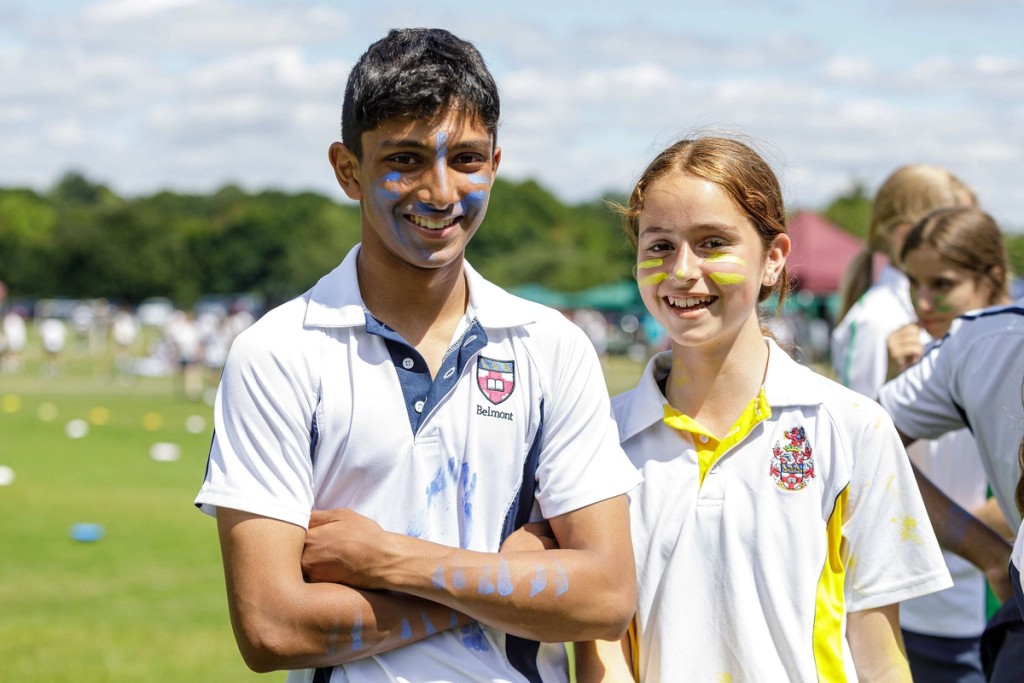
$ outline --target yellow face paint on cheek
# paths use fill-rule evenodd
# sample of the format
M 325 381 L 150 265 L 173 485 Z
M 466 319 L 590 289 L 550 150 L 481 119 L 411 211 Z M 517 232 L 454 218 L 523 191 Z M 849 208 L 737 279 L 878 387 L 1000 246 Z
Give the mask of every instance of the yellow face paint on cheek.
M 741 266 L 745 266 L 746 264 L 745 260 L 737 256 L 722 253 L 724 254 L 713 254 L 703 259 L 707 262 L 712 263 L 729 263 Z
M 660 272 L 642 278 L 637 281 L 640 286 L 650 286 L 655 285 L 667 279 L 668 279 L 668 273 Z
M 713 281 L 720 285 L 732 286 L 740 284 L 748 278 L 744 275 L 740 274 L 717 272 L 713 272 L 708 275 Z
M 644 269 L 663 266 L 664 260 L 659 258 L 654 258 L 639 262 L 637 265 L 637 269 Z

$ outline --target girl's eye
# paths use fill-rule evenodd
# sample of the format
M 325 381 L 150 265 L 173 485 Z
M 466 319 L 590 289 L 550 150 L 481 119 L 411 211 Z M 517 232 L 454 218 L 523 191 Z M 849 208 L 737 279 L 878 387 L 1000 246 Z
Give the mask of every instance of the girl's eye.
M 719 249 L 727 246 L 727 242 L 723 239 L 719 238 L 708 238 L 704 243 L 704 247 L 711 250 Z

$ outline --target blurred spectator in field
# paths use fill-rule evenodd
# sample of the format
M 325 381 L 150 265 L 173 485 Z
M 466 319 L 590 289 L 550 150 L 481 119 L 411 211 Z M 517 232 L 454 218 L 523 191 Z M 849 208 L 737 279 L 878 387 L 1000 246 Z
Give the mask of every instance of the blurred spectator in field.
M 201 398 L 203 389 L 202 366 L 202 343 L 199 329 L 194 313 L 188 312 L 176 311 L 165 328 L 165 335 L 174 353 L 181 375 L 184 395 L 191 400 L 197 400 Z
M 94 322 L 92 304 L 82 301 L 75 304 L 71 310 L 69 321 L 73 335 L 76 351 L 81 352 L 89 352 L 91 349 L 90 337 L 91 338 L 93 322 Z
M 60 320 L 56 318 L 45 318 L 39 325 L 38 329 L 43 349 L 46 357 L 43 369 L 44 374 L 52 377 L 56 375 L 66 342 L 67 332 L 66 325 Z
M 255 318 L 251 311 L 240 303 L 233 304 L 233 310 L 226 320 L 226 328 L 230 339 L 229 343 L 242 332 L 249 327 L 255 322 Z
M 90 328 L 90 350 L 93 354 L 106 352 L 107 348 L 107 342 L 112 322 L 112 307 L 109 301 L 101 298 L 91 301 L 92 320 Z
M 576 325 L 582 329 L 595 348 L 602 363 L 606 360 L 608 349 L 608 335 L 607 322 L 603 314 L 596 310 L 583 308 L 578 310 L 573 314 L 572 318 Z
M 21 356 L 27 343 L 27 333 L 25 320 L 19 312 L 14 310 L 9 310 L 3 317 L 0 333 L 4 340 L 4 349 L 0 361 L 0 371 L 10 373 L 19 372 L 21 363 Z
M 110 333 L 115 345 L 115 357 L 119 365 L 124 365 L 134 354 L 141 335 L 141 325 L 136 315 L 126 306 L 121 306 L 114 315 L 110 327 Z

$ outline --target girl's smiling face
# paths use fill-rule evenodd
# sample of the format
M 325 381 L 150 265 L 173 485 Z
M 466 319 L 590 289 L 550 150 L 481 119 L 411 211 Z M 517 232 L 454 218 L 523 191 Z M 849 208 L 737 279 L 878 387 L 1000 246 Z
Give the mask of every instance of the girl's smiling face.
M 686 346 L 716 341 L 730 343 L 750 322 L 760 338 L 757 316 L 758 296 L 762 285 L 771 285 L 783 267 L 789 248 L 789 238 L 784 235 L 777 236 L 774 245 L 766 253 L 759 233 L 752 221 L 720 186 L 687 173 L 672 172 L 654 181 L 645 196 L 643 208 L 638 216 L 637 277 L 642 299 L 650 312 L 667 331 L 676 344 Z

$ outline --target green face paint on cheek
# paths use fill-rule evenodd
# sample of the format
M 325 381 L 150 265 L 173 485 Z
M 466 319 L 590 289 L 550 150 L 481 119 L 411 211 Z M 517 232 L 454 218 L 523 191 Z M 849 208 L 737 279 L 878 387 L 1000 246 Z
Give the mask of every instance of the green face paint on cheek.
M 945 295 L 936 295 L 934 303 L 936 312 L 945 314 L 953 312 L 953 307 L 947 303 Z
M 713 272 L 708 275 L 716 284 L 731 286 L 741 284 L 747 279 L 745 275 L 740 274 L 717 272 Z
M 663 272 L 658 272 L 640 279 L 637 283 L 641 286 L 651 286 L 656 285 L 664 280 L 668 279 L 668 274 Z

